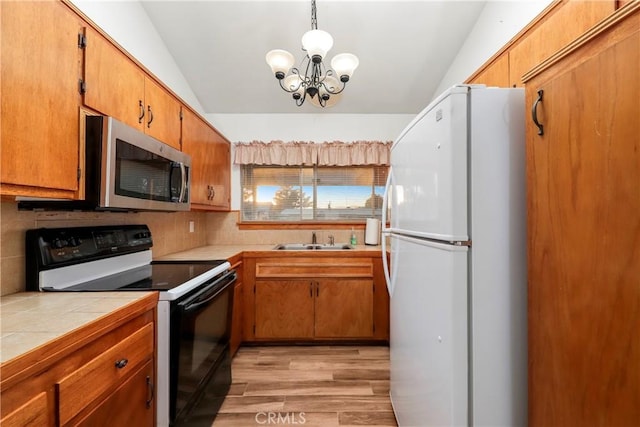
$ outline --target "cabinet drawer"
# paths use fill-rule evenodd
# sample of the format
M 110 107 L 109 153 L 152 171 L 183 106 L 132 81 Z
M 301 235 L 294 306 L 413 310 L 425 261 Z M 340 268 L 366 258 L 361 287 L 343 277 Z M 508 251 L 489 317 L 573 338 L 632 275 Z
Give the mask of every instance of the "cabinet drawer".
M 69 421 L 88 405 L 106 391 L 114 388 L 134 372 L 136 367 L 152 357 L 154 348 L 154 329 L 153 324 L 147 324 L 104 352 L 57 383 L 59 419 L 61 426 Z M 118 362 L 122 362 L 119 368 Z
M 369 261 L 360 263 L 348 263 L 338 262 L 331 264 L 322 265 L 317 262 L 313 263 L 256 263 L 256 278 L 263 278 L 305 277 L 319 278 L 324 277 L 373 277 L 373 264 Z
M 41 392 L 22 406 L 9 414 L 0 420 L 0 424 L 4 427 L 42 426 L 50 425 L 50 421 L 47 394 L 46 392 Z

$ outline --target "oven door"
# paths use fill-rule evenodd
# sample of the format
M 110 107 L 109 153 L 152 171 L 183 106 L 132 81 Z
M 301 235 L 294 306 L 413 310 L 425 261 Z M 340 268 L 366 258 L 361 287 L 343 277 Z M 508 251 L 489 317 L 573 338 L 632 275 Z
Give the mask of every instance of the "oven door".
M 171 317 L 170 356 L 170 417 L 174 426 L 188 422 L 192 426 L 195 419 L 202 420 L 211 424 L 231 384 L 231 378 L 229 348 L 233 301 L 233 285 L 236 280 L 236 273 L 232 270 L 210 282 L 205 287 L 173 305 Z

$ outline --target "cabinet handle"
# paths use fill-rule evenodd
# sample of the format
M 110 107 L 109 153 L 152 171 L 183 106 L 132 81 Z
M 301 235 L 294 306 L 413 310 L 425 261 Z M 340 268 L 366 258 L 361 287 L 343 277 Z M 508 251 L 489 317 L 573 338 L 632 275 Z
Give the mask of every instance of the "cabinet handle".
M 141 123 L 142 123 L 145 114 L 144 107 L 142 101 L 143 100 L 139 100 L 139 104 L 140 114 L 138 118 L 138 122 Z
M 154 398 L 154 386 L 149 376 L 147 376 L 146 379 L 147 386 L 149 393 L 149 397 L 146 401 L 146 407 L 150 409 L 152 402 Z
M 147 110 L 149 114 L 149 119 L 147 123 L 147 127 L 150 128 L 150 126 L 153 120 L 154 119 L 152 110 L 150 105 L 148 105 L 147 108 Z
M 121 369 L 125 367 L 128 363 L 128 359 L 124 358 L 115 362 L 115 367 L 119 369 Z
M 538 135 L 544 135 L 543 126 L 538 120 L 537 115 L 537 107 L 539 103 L 543 100 L 543 90 L 538 90 L 538 97 L 533 105 L 532 110 L 532 118 L 534 123 L 538 128 Z
M 319 295 L 319 282 L 316 282 L 316 297 L 320 296 Z
M 309 284 L 310 294 L 310 298 L 313 298 L 313 282 L 310 282 Z
M 210 198 L 212 201 L 215 197 L 215 190 L 213 186 L 211 186 L 210 194 Z

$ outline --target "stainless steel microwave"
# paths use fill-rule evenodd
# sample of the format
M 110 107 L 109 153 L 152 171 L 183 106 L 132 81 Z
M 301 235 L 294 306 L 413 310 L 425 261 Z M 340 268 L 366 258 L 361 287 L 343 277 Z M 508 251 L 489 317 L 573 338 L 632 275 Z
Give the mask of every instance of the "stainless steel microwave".
M 18 205 L 19 209 L 92 210 L 129 210 L 186 211 L 190 209 L 190 172 L 191 160 L 190 156 L 151 137 L 111 117 L 105 116 L 86 116 L 85 146 L 85 200 L 77 201 L 55 201 L 21 200 Z

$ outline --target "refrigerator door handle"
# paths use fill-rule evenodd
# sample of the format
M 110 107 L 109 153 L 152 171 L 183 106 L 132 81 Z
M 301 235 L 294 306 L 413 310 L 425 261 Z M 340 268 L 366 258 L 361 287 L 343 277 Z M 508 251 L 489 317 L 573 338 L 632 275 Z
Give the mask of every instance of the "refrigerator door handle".
M 382 237 L 381 241 L 382 245 L 382 257 L 384 276 L 389 295 L 391 298 L 393 293 L 393 285 L 391 281 L 389 264 L 387 258 L 387 253 L 386 246 L 387 236 L 389 232 L 387 225 L 388 197 L 389 189 L 392 184 L 393 169 L 390 167 L 383 197 L 382 212 Z

